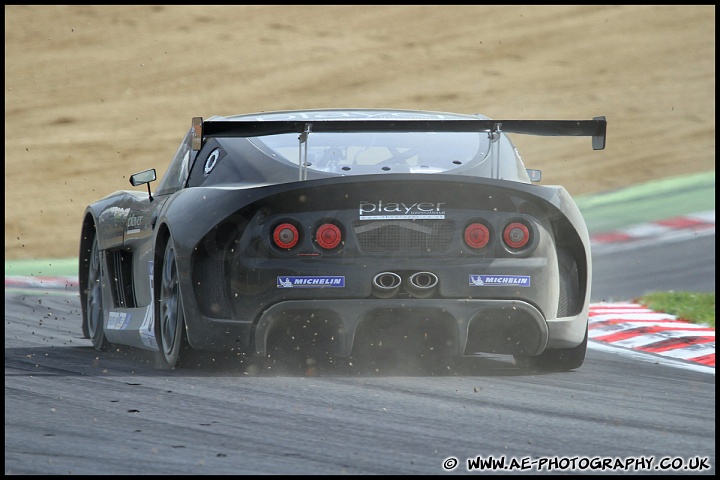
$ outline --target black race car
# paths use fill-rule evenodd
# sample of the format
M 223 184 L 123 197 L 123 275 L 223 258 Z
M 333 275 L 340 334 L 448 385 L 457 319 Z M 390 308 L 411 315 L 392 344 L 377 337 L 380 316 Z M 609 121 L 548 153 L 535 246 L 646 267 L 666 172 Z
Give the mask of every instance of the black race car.
M 222 351 L 267 358 L 278 343 L 295 350 L 340 358 L 406 348 L 431 363 L 485 352 L 512 355 L 520 368 L 539 370 L 569 370 L 581 366 L 586 354 L 591 276 L 589 232 L 576 205 L 563 186 L 539 186 L 540 171 L 526 169 L 507 133 L 559 136 L 591 136 L 594 150 L 605 148 L 606 118 L 583 120 L 492 120 L 484 116 L 426 111 L 363 109 L 323 109 L 268 112 L 205 119 L 196 117 L 154 192 L 155 168 L 131 175 L 130 184 L 148 188 L 114 193 L 88 206 L 84 213 L 79 252 L 79 275 L 83 333 L 99 351 L 116 344 L 155 350 L 170 368 L 184 364 L 193 352 Z

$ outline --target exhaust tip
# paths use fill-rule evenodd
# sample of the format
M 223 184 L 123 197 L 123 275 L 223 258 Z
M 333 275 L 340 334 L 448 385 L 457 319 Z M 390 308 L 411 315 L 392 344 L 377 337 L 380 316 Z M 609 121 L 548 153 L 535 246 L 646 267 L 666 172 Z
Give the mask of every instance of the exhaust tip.
M 431 296 L 434 292 L 438 284 L 438 276 L 431 272 L 423 271 L 414 273 L 409 277 L 407 289 L 410 294 L 418 298 L 425 298 Z
M 394 296 L 399 290 L 402 280 L 402 278 L 397 274 L 393 272 L 381 272 L 373 277 L 372 284 L 373 282 L 373 293 L 380 298 L 388 298 Z

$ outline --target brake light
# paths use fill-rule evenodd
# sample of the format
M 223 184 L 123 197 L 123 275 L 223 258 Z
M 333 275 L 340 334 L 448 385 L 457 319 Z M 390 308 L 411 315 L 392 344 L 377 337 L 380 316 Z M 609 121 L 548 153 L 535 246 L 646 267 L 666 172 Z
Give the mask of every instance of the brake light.
M 273 233 L 273 242 L 280 248 L 289 249 L 296 245 L 299 240 L 299 234 L 297 228 L 293 225 L 289 223 L 282 223 L 276 227 Z
M 507 246 L 516 249 L 522 248 L 529 242 L 530 236 L 528 228 L 524 224 L 517 222 L 513 222 L 506 226 L 503 232 L 503 239 Z
M 484 247 L 488 244 L 490 237 L 489 231 L 487 227 L 480 223 L 472 223 L 465 228 L 464 239 L 466 243 L 470 248 L 479 249 Z
M 337 247 L 340 243 L 342 239 L 342 234 L 339 228 L 335 225 L 331 223 L 326 223 L 319 226 L 316 232 L 315 238 L 320 247 L 329 250 Z

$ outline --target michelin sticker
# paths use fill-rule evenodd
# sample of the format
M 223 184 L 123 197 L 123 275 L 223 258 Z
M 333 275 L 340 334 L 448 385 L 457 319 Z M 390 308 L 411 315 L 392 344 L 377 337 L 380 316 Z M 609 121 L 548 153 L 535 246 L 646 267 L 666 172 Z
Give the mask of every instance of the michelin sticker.
M 286 276 L 284 277 L 277 277 L 277 288 L 324 288 L 328 287 L 337 288 L 341 288 L 345 286 L 345 276 Z
M 131 317 L 131 313 L 111 311 L 109 315 L 107 327 L 108 330 L 123 330 L 127 328 L 130 323 Z
M 469 286 L 509 286 L 530 287 L 530 276 L 508 275 L 475 275 L 471 274 L 469 277 Z

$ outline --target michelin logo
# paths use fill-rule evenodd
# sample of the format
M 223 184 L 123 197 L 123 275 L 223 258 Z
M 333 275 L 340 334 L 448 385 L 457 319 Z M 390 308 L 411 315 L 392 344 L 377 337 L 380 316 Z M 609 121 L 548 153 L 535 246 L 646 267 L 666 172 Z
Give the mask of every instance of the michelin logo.
M 345 276 L 287 276 L 285 277 L 277 277 L 277 288 L 319 288 L 332 287 L 337 288 L 345 286 Z
M 130 313 L 122 312 L 110 311 L 108 320 L 107 329 L 110 330 L 125 330 L 129 326 L 132 316 Z
M 469 275 L 469 286 L 511 286 L 530 287 L 530 276 L 506 275 Z

